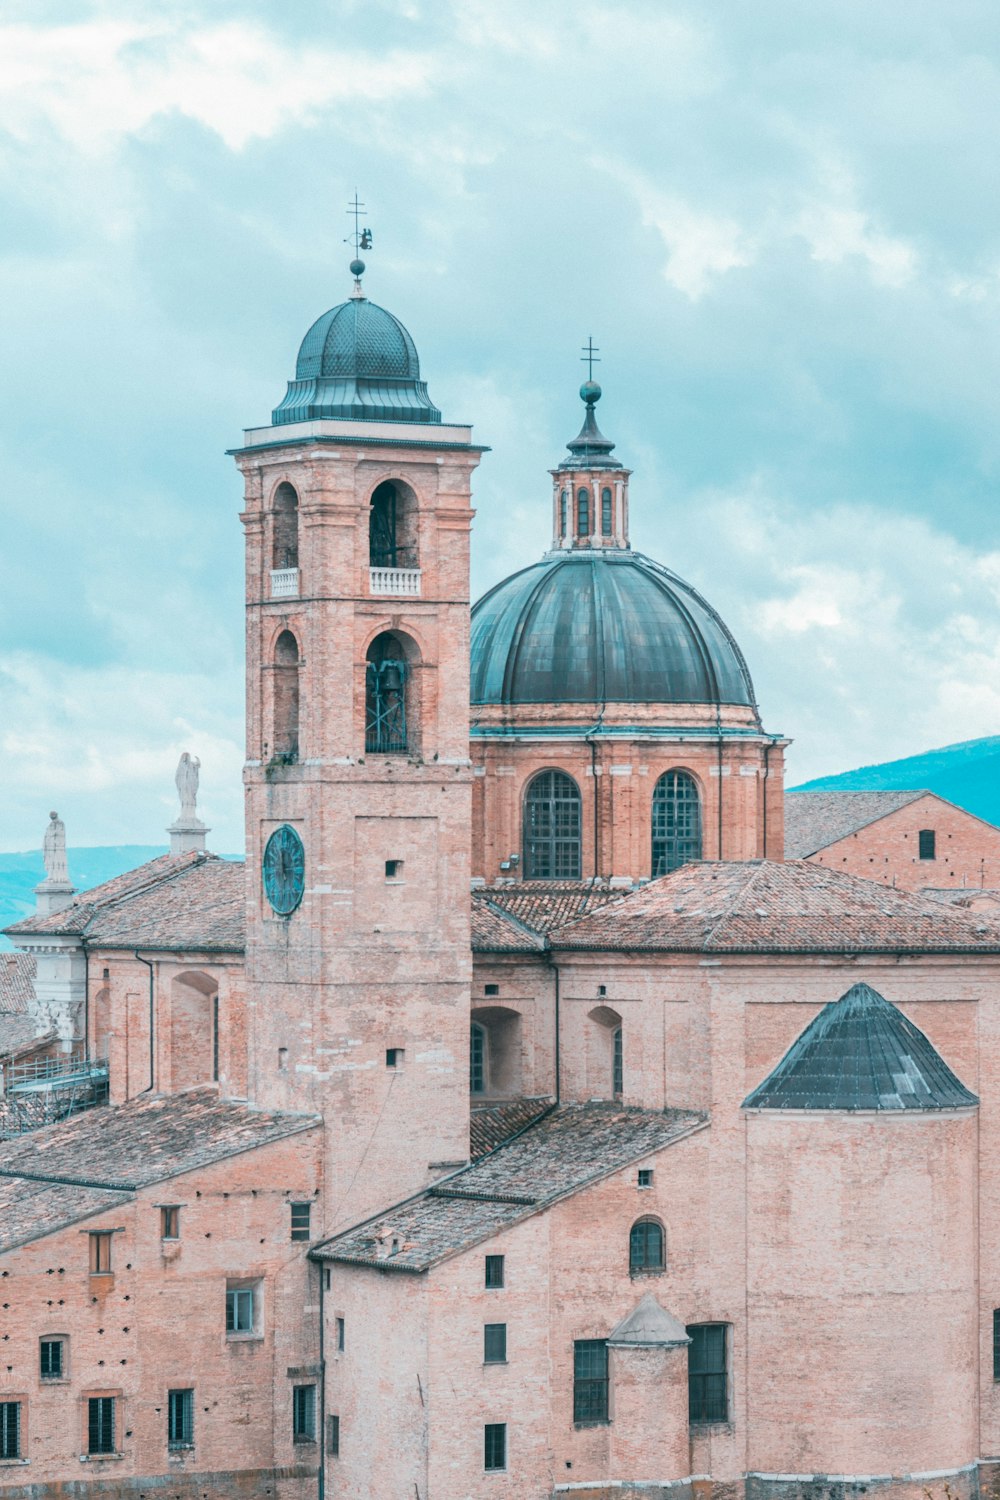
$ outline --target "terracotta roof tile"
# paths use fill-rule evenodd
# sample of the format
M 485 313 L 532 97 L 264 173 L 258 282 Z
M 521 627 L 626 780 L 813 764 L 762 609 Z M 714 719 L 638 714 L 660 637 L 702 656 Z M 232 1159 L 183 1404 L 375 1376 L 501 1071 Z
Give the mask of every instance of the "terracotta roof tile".
M 787 793 L 784 802 L 785 826 L 785 859 L 804 858 L 873 823 L 904 806 L 925 796 L 932 795 L 928 790 L 871 790 L 867 791 L 807 791 Z
M 21 952 L 0 952 L 0 1015 L 25 1014 L 29 1002 L 34 996 L 34 982 L 36 974 L 36 960 L 34 955 Z
M 13 1015 L 0 1013 L 0 1059 L 13 1058 L 35 1049 L 55 1039 L 55 1031 L 38 1031 L 38 1024 L 34 1016 L 26 1014 Z
M 177 857 L 166 855 L 160 856 L 114 878 L 77 895 L 65 910 L 46 916 L 31 916 L 4 929 L 7 935 L 32 934 L 75 935 L 83 933 L 98 908 L 142 890 L 166 878 L 172 878 L 182 870 L 201 860 L 216 857 L 193 853 Z
M 512 1100 L 486 1104 L 474 1104 L 471 1111 L 470 1128 L 470 1155 L 474 1160 L 495 1149 L 537 1119 L 553 1105 L 550 1097 Z
M 552 947 L 590 950 L 761 953 L 822 952 L 1000 952 L 1000 931 L 979 914 L 803 861 L 777 862 L 694 862 L 642 888 L 614 906 L 597 911 L 549 936 Z
M 548 1113 L 509 1143 L 416 1197 L 324 1243 L 313 1252 L 318 1259 L 377 1266 L 387 1270 L 419 1272 L 470 1247 L 561 1199 L 687 1136 L 707 1123 L 704 1115 L 678 1110 L 655 1112 L 603 1104 L 564 1105 Z M 378 1237 L 386 1238 L 389 1230 L 402 1247 L 389 1257 L 379 1252 Z
M 537 940 L 551 931 L 592 911 L 622 899 L 628 892 L 582 881 L 561 883 L 524 881 L 508 885 L 481 888 L 473 892 L 473 948 L 478 951 L 528 951 L 543 946 Z
M 129 1203 L 132 1199 L 128 1193 L 101 1188 L 55 1184 L 12 1177 L 0 1178 L 0 1253 L 48 1235 L 102 1211 Z

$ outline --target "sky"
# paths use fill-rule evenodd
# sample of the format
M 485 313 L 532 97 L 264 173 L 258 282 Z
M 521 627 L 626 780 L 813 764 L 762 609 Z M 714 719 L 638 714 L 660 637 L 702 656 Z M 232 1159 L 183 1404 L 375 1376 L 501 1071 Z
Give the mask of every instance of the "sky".
M 35 848 L 55 807 L 74 845 L 159 842 L 177 807 L 172 775 L 182 749 L 202 759 L 200 808 L 222 853 L 241 849 L 243 729 L 241 485 L 227 450 L 280 401 L 306 327 L 350 292 L 347 202 L 358 188 L 374 235 L 365 290 L 411 329 L 434 402 L 491 447 L 475 479 L 473 596 L 546 549 L 551 468 L 580 424 L 580 348 L 591 335 L 600 349 L 601 425 L 632 469 L 632 543 L 693 582 L 722 613 L 748 658 L 766 728 L 790 736 L 789 783 L 996 732 L 1000 726 L 1000 10 L 993 0 L 758 0 L 709 6 L 677 0 L 294 0 L 5 0 L 0 37 L 0 457 L 0 849 Z

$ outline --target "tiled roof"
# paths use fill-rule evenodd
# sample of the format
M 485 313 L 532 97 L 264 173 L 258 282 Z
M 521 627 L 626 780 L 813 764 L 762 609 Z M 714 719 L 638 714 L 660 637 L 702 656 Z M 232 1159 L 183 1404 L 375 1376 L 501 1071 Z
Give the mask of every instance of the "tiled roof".
M 474 1104 L 471 1109 L 470 1128 L 470 1155 L 474 1160 L 493 1150 L 538 1118 L 553 1105 L 551 1098 L 527 1098 L 484 1104 Z
M 600 1104 L 564 1105 L 547 1114 L 517 1138 L 416 1197 L 324 1243 L 313 1252 L 318 1259 L 380 1267 L 395 1271 L 421 1272 L 564 1198 L 692 1133 L 707 1123 L 705 1115 L 675 1109 L 656 1112 Z M 389 1256 L 379 1253 L 379 1238 L 398 1240 L 401 1248 Z
M 785 830 L 785 858 L 790 859 L 804 858 L 873 823 L 916 800 L 931 794 L 926 790 L 822 791 L 787 792 L 784 802 Z
M 981 905 L 985 912 L 992 906 L 1000 907 L 1000 889 L 973 887 L 947 887 L 943 888 L 925 887 L 921 892 L 925 897 L 961 908 L 971 909 Z
M 1000 952 L 1000 929 L 978 914 L 804 861 L 779 862 L 748 861 L 691 863 L 631 894 L 622 903 L 597 911 L 549 936 L 552 949 L 758 953 L 829 952 Z
M 36 972 L 35 955 L 21 952 L 0 952 L 0 1015 L 24 1014 L 34 994 L 34 983 Z
M 948 1110 L 974 1107 L 979 1101 L 952 1072 L 926 1036 L 902 1012 L 866 983 L 854 984 L 839 1000 L 827 1004 L 804 1030 L 771 1073 L 743 1102 L 746 1109 L 859 1111 Z
M 172 1095 L 137 1098 L 121 1106 L 91 1109 L 53 1125 L 0 1144 L 0 1178 L 25 1175 L 74 1183 L 133 1190 L 315 1127 L 320 1122 L 316 1115 L 272 1113 L 220 1098 L 214 1089 L 203 1088 Z
M 245 941 L 244 894 L 245 864 L 198 852 L 176 857 L 162 856 L 76 897 L 71 906 L 50 916 L 28 918 L 6 929 L 12 938 L 64 934 L 84 936 L 89 944 L 112 948 L 157 948 L 174 950 L 242 952 Z
M 14 1177 L 0 1177 L 0 1253 L 55 1232 L 104 1210 L 129 1203 L 129 1193 L 97 1187 L 59 1185 Z
M 0 1059 L 16 1057 L 28 1051 L 32 1051 L 54 1039 L 56 1035 L 54 1031 L 44 1031 L 39 1035 L 36 1018 L 27 1014 L 19 1014 L 13 1015 L 0 1012 Z
M 621 900 L 628 892 L 582 881 L 561 883 L 524 881 L 508 885 L 481 888 L 473 892 L 473 946 L 476 951 L 532 951 L 543 945 L 537 940 L 554 929 L 607 905 Z

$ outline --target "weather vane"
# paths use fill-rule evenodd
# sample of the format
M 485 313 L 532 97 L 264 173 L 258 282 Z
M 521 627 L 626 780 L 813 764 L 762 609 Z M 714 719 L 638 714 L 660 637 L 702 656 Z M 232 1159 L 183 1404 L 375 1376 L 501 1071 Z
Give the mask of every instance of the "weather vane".
M 593 365 L 600 362 L 598 355 L 598 349 L 593 344 L 592 336 L 588 336 L 588 345 L 584 347 L 581 362 L 586 362 L 588 365 L 588 381 L 593 381 Z
M 362 226 L 362 216 L 365 211 L 365 206 L 360 200 L 356 189 L 353 201 L 349 206 L 347 212 L 354 220 L 354 232 L 343 241 L 354 246 L 354 255 L 349 268 L 355 279 L 355 287 L 352 296 L 359 299 L 363 297 L 360 278 L 365 269 L 365 263 L 360 258 L 360 251 L 372 248 L 372 234 L 370 228 Z

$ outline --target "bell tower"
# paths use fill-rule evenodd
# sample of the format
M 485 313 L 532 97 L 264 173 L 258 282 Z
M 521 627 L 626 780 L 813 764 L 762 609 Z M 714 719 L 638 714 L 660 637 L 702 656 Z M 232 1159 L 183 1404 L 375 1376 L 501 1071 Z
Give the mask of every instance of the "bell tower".
M 294 377 L 269 426 L 249 430 L 234 456 L 245 480 L 247 667 L 246 849 L 247 853 L 247 999 L 250 1099 L 261 1106 L 323 1113 L 326 1129 L 325 1191 L 316 1231 L 328 1233 L 426 1185 L 440 1171 L 467 1159 L 470 952 L 469 563 L 471 477 L 481 455 L 468 426 L 445 424 L 429 397 L 411 336 L 395 317 L 366 298 L 363 261 L 353 260 L 353 294 L 314 322 L 302 341 Z

